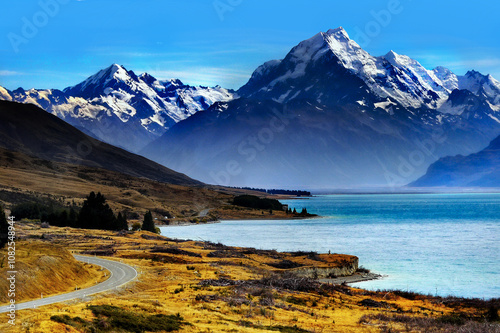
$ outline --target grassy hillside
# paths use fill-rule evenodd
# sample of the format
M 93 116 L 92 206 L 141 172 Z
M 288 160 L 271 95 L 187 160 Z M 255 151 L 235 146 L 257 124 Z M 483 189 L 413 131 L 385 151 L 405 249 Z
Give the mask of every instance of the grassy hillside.
M 194 185 L 200 185 L 201 183 L 186 176 L 140 156 L 102 142 L 92 138 L 60 119 L 33 105 L 10 102 L 0 100 L 0 147 L 19 152 L 45 160 L 68 163 L 83 166 L 96 167 L 119 172 L 133 176 L 146 178 L 171 184 Z
M 198 186 L 186 186 L 169 184 L 142 178 L 135 177 L 112 171 L 97 168 L 44 160 L 21 153 L 0 148 L 0 202 L 7 207 L 23 202 L 38 201 L 44 203 L 54 202 L 63 206 L 75 202 L 78 206 L 82 203 L 85 197 L 92 191 L 103 193 L 114 211 L 127 211 L 130 218 L 140 219 L 147 210 L 151 210 L 160 223 L 165 216 L 175 216 L 172 220 L 175 224 L 177 221 L 204 220 L 196 217 L 204 210 L 209 209 L 208 218 L 223 218 L 227 219 L 246 218 L 283 218 L 287 217 L 284 212 L 274 211 L 272 216 L 267 210 L 263 215 L 261 210 L 256 210 L 233 206 L 231 202 L 235 195 L 248 194 L 264 195 L 262 193 L 245 190 L 202 185 Z

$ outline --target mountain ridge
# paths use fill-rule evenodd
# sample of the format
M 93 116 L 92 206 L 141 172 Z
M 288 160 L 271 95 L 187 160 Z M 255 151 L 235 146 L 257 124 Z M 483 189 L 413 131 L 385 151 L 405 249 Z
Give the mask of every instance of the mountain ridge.
M 184 119 L 197 112 L 207 108 L 216 101 L 233 99 L 234 95 L 232 91 L 219 87 L 195 87 L 183 84 L 179 79 L 159 80 L 146 73 L 138 75 L 122 66 L 117 64 L 113 64 L 74 86 L 68 87 L 63 90 L 51 89 L 33 89 L 25 90 L 21 88 L 11 91 L 4 88 L 0 88 L 0 99 L 34 104 L 79 128 L 83 128 L 94 137 L 125 149 L 136 152 L 150 142 L 164 133 L 177 122 Z
M 266 62 L 255 70 L 248 82 L 237 91 L 239 99 L 215 104 L 210 108 L 176 124 L 173 128 L 140 152 L 145 156 L 178 170 L 182 170 L 204 181 L 237 186 L 273 186 L 283 184 L 298 187 L 306 185 L 334 187 L 339 186 L 403 186 L 421 176 L 430 164 L 442 156 L 453 154 L 469 154 L 481 148 L 500 132 L 495 102 L 497 80 L 470 71 L 463 79 L 442 66 L 429 71 L 409 57 L 399 55 L 393 51 L 381 57 L 373 57 L 351 40 L 341 27 L 317 34 L 293 47 L 283 59 Z M 273 129 L 274 113 L 286 115 L 286 126 Z M 469 83 L 475 92 L 466 91 L 469 96 L 461 96 L 460 81 Z
M 427 70 L 417 61 L 407 56 L 398 54 L 392 50 L 383 56 L 372 56 L 351 39 L 343 27 L 326 31 L 321 32 L 295 46 L 283 60 L 269 61 L 259 67 L 252 75 L 249 81 L 237 91 L 240 96 L 263 99 L 269 98 L 269 93 L 277 83 L 298 77 L 304 74 L 304 70 L 313 63 L 326 55 L 332 56 L 334 61 L 362 80 L 366 84 L 360 86 L 357 90 L 370 89 L 378 98 L 377 102 L 382 102 L 388 98 L 407 108 L 418 108 L 424 106 L 429 108 L 438 109 L 446 100 L 454 89 L 464 89 L 471 90 L 474 94 L 484 96 L 491 104 L 492 110 L 496 111 L 500 110 L 500 83 L 490 75 L 484 75 L 473 70 L 468 72 L 463 76 L 458 76 L 445 67 L 438 66 L 432 70 Z M 300 98 L 303 92 L 293 89 L 289 91 L 281 91 L 283 98 L 280 102 L 286 102 L 295 98 Z M 262 72 L 272 76 L 276 76 L 276 72 L 281 70 L 281 74 L 273 80 L 264 80 Z M 315 98 L 321 102 L 321 89 Z M 314 83 L 307 90 L 315 89 Z M 293 85 L 284 83 L 287 88 Z
M 478 152 L 466 156 L 460 155 L 443 157 L 430 165 L 426 173 L 420 178 L 408 185 L 410 187 L 435 187 L 439 186 L 450 187 L 483 187 L 500 188 L 500 135 L 485 148 Z
M 293 186 L 306 186 L 311 179 L 321 184 L 321 178 L 326 179 L 333 185 L 404 185 L 420 177 L 431 163 L 445 155 L 470 154 L 479 150 L 500 133 L 500 83 L 492 77 L 472 70 L 460 77 L 443 66 L 428 70 L 415 60 L 392 50 L 382 56 L 373 56 L 364 50 L 341 27 L 316 34 L 293 47 L 283 59 L 267 61 L 253 72 L 248 82 L 235 93 L 231 92 L 207 101 L 203 94 L 207 91 L 185 86 L 178 80 L 159 81 L 147 74 L 138 75 L 118 65 L 112 65 L 65 91 L 32 91 L 42 96 L 37 101 L 48 106 L 72 94 L 69 99 L 83 103 L 78 112 L 91 115 L 77 127 L 125 144 L 164 165 L 187 173 L 206 182 L 223 179 L 232 179 L 223 185 L 249 186 L 266 186 L 272 179 L 274 187 L 293 180 Z M 184 114 L 168 118 L 169 110 L 163 102 L 168 99 L 175 110 L 184 110 Z M 280 131 L 274 118 L 275 112 L 286 116 L 286 126 Z M 422 141 L 434 147 L 429 154 Z M 192 110 L 188 105 L 199 105 Z

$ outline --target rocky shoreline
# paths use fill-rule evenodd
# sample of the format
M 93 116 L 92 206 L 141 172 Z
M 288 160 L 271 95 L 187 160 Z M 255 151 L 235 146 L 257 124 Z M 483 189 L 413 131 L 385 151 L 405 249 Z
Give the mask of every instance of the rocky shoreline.
M 384 277 L 383 275 L 372 273 L 356 273 L 354 274 L 349 276 L 345 276 L 334 278 L 323 279 L 319 279 L 320 282 L 334 284 L 348 284 L 361 282 L 380 279 Z

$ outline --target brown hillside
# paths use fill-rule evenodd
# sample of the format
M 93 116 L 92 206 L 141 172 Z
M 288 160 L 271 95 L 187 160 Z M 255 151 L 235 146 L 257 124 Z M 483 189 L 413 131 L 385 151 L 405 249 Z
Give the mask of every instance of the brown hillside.
M 200 185 L 201 182 L 194 180 L 183 174 L 174 171 L 140 156 L 97 140 L 87 135 L 60 119 L 33 105 L 10 102 L 0 100 L 0 147 L 37 157 L 44 160 L 61 162 L 84 166 L 96 167 L 118 172 L 137 177 L 142 177 L 171 184 L 194 185 Z

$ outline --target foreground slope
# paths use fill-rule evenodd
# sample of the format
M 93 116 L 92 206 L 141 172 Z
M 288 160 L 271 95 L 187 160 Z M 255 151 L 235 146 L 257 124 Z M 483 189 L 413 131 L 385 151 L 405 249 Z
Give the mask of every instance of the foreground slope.
M 0 101 L 0 147 L 40 158 L 46 160 L 100 168 L 118 172 L 137 177 L 142 177 L 171 184 L 190 185 L 200 185 L 201 183 L 138 155 L 96 140 L 85 134 L 58 118 L 33 105 L 28 105 L 12 102 Z
M 430 166 L 425 175 L 408 186 L 425 187 L 443 186 L 454 187 L 500 187 L 500 135 L 488 145 L 489 146 L 479 152 L 465 156 L 460 155 L 441 158 Z
M 173 330 L 181 332 L 291 332 L 295 333 L 322 332 L 489 332 L 498 332 L 498 298 L 489 301 L 425 296 L 406 291 L 387 291 L 373 292 L 340 285 L 320 284 L 317 280 L 289 273 L 297 268 L 331 265 L 345 265 L 353 256 L 319 254 L 312 252 L 281 253 L 276 251 L 233 247 L 207 242 L 174 240 L 144 232 L 119 233 L 108 231 L 92 230 L 92 237 L 88 237 L 88 230 L 52 227 L 42 230 L 36 223 L 19 223 L 19 235 L 28 238 L 38 237 L 42 234 L 52 234 L 56 237 L 42 241 L 61 245 L 76 252 L 114 249 L 112 259 L 137 267 L 140 273 L 136 282 L 103 294 L 86 297 L 82 303 L 54 304 L 39 308 L 17 311 L 18 326 L 9 327 L 6 321 L 0 322 L 0 331 L 25 332 L 28 326 L 30 332 L 131 331 L 165 331 L 147 325 L 156 317 L 166 319 L 173 315 L 187 324 Z M 22 241 L 21 247 L 30 241 Z

